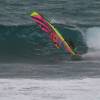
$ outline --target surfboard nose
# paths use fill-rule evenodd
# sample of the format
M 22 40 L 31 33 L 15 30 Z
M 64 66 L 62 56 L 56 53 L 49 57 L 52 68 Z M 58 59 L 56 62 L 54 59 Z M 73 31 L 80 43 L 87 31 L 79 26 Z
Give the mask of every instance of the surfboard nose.
M 34 11 L 34 12 L 31 13 L 31 16 L 38 16 L 39 14 L 38 13 Z

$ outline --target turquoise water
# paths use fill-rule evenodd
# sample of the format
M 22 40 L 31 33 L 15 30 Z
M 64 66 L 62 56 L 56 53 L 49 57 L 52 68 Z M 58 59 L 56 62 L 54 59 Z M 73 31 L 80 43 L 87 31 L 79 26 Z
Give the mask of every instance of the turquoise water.
M 63 51 L 65 50 L 57 49 L 49 38 L 49 36 L 45 33 L 37 26 L 33 24 L 34 25 L 24 25 L 12 26 L 1 25 L 0 28 L 1 29 L 0 32 L 1 33 L 0 36 L 0 51 L 1 49 L 0 53 L 2 56 L 6 56 L 11 57 L 11 56 L 15 58 L 19 57 L 28 58 L 33 58 L 38 57 L 42 58 L 42 56 L 47 57 L 47 56 L 50 57 L 55 56 L 55 54 L 57 54 L 56 56 L 62 56 L 62 57 L 66 55 L 67 57 L 67 52 Z M 62 25 L 58 24 L 57 23 L 57 27 L 61 33 L 65 38 L 65 40 L 69 39 L 73 41 L 74 42 L 76 47 L 77 47 L 77 51 L 78 51 L 83 54 L 87 52 L 87 47 L 85 42 L 82 36 L 80 31 L 79 31 L 73 27 L 72 29 L 68 28 L 66 25 L 60 24 Z

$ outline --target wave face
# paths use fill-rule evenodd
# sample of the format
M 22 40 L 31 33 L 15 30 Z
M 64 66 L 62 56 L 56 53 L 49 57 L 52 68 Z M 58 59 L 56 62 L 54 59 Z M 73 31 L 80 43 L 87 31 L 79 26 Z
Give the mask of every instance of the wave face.
M 35 57 L 50 57 L 56 54 L 58 57 L 63 55 L 67 53 L 63 51 L 59 49 L 58 49 L 54 46 L 52 42 L 49 38 L 48 34 L 43 32 L 37 25 L 26 25 L 10 26 L 1 25 L 0 28 L 0 55 L 4 56 L 17 57 L 36 58 Z M 81 53 L 85 53 L 87 50 L 86 44 L 85 44 L 82 36 L 80 32 L 80 31 L 74 29 L 74 31 L 71 27 L 71 29 L 65 25 L 60 24 L 56 24 L 57 28 L 64 34 L 62 34 L 65 38 L 66 40 L 66 37 L 72 40 L 75 44 L 78 49 Z

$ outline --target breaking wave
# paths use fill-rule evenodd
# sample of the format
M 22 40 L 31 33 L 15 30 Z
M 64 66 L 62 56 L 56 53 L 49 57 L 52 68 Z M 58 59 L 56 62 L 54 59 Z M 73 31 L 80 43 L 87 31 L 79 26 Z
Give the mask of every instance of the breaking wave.
M 60 57 L 65 55 L 65 52 L 61 50 L 56 48 L 50 40 L 47 34 L 43 32 L 40 28 L 35 25 L 10 25 L 12 26 L 6 25 L 0 25 L 0 55 L 10 57 L 20 57 L 33 58 L 40 57 L 38 58 L 47 57 L 47 58 L 53 56 Z M 82 54 L 87 52 L 87 48 L 86 43 L 85 43 L 82 35 L 81 32 L 74 27 L 73 26 L 69 26 L 62 24 L 55 24 L 59 31 L 61 32 L 65 39 L 66 39 L 66 37 L 72 40 L 75 44 L 78 49 Z

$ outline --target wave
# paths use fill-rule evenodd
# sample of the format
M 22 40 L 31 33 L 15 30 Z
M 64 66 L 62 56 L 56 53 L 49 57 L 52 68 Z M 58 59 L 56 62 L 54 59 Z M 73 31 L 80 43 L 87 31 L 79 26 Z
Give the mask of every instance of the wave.
M 17 56 L 26 57 L 31 57 L 33 58 L 37 56 L 42 57 L 47 56 L 55 56 L 55 53 L 57 57 L 65 54 L 65 52 L 61 50 L 56 48 L 51 41 L 46 33 L 45 33 L 36 25 L 32 25 L 32 24 L 30 25 L 14 25 L 10 26 L 4 25 L 0 25 L 0 55 L 5 55 L 17 57 Z M 62 24 L 61 24 L 55 23 L 57 24 L 54 24 L 62 34 L 64 36 L 65 40 L 67 39 L 71 39 L 75 44 L 78 49 L 78 51 L 82 54 L 87 52 L 87 46 L 80 31 L 75 28 L 75 27 Z

